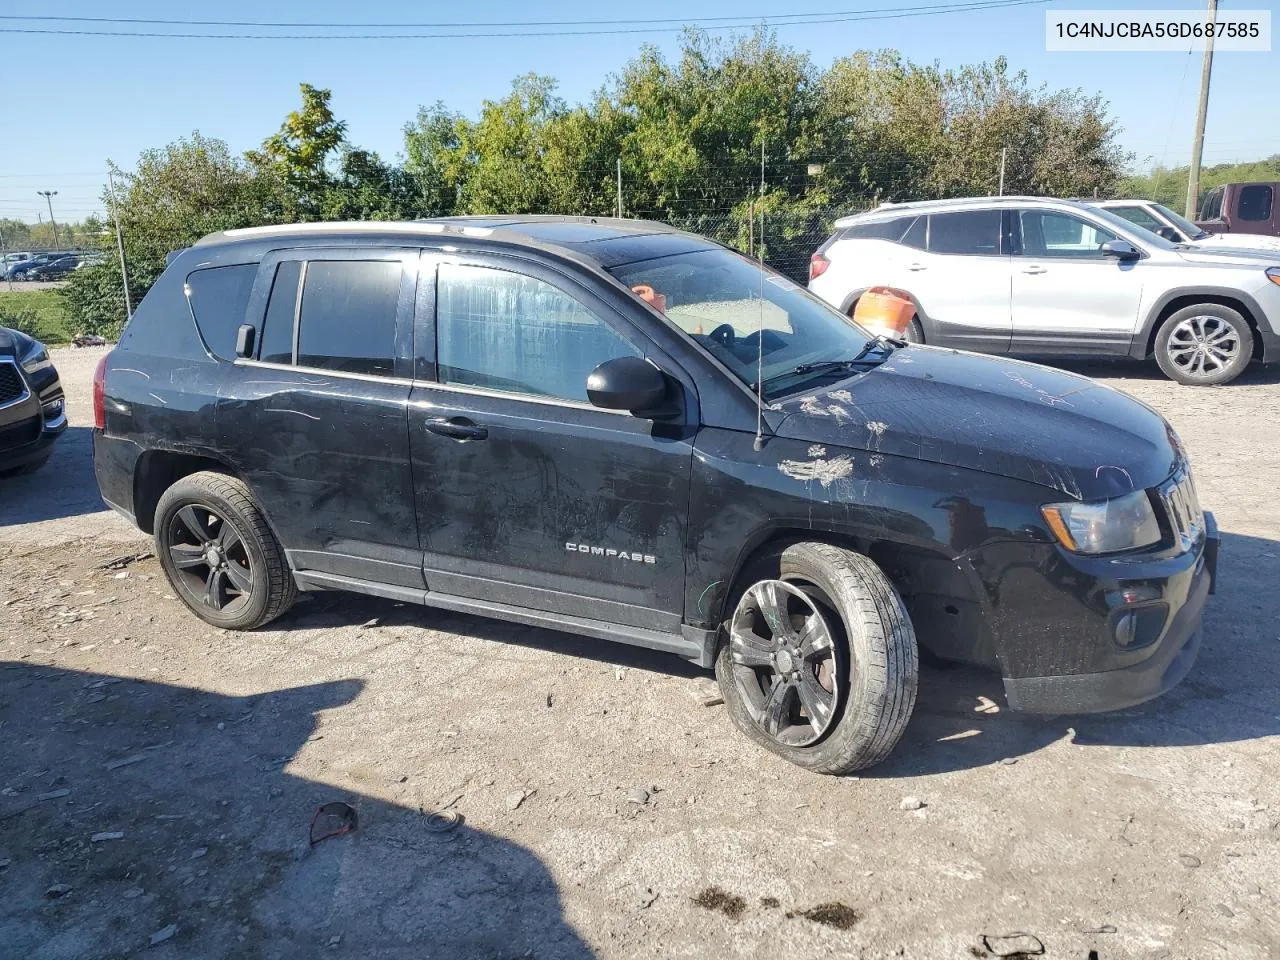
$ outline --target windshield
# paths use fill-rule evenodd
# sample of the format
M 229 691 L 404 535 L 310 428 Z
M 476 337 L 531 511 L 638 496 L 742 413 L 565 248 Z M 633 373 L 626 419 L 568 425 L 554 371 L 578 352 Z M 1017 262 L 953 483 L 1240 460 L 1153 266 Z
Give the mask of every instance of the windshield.
M 609 272 L 697 341 L 749 387 L 763 381 L 766 400 L 801 389 L 816 378 L 848 375 L 848 371 L 807 368 L 825 361 L 848 361 L 858 356 L 871 337 L 849 319 L 776 272 L 727 249 L 717 248 L 653 259 L 614 267 Z
M 1208 232 L 1203 230 L 1195 224 L 1162 204 L 1156 203 L 1154 207 L 1188 237 L 1194 240 L 1210 236 Z

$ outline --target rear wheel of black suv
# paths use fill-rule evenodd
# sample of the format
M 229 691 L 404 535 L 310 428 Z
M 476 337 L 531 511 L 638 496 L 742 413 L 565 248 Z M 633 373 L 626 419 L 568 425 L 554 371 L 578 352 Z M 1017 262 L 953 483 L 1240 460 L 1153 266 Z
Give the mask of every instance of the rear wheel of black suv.
M 1253 335 L 1248 323 L 1238 311 L 1220 304 L 1207 303 L 1188 306 L 1173 313 L 1162 324 L 1156 338 L 1155 351 L 1157 363 L 1166 376 L 1184 385 L 1217 385 L 1229 382 L 1242 374 L 1253 356 Z
M 865 556 L 827 544 L 809 542 L 792 544 L 764 555 L 750 565 L 739 580 L 736 606 L 723 627 L 725 636 L 714 666 L 723 697 L 733 720 L 751 739 L 800 766 L 822 773 L 843 775 L 883 761 L 902 736 L 915 704 L 919 661 L 914 631 L 899 595 L 878 566 Z
M 198 472 L 179 480 L 162 495 L 156 509 L 154 531 L 156 553 L 175 592 L 194 613 L 210 624 L 227 629 L 245 630 L 259 627 L 284 613 L 296 599 L 296 584 L 286 562 L 283 550 L 245 484 L 237 478 L 214 472 Z

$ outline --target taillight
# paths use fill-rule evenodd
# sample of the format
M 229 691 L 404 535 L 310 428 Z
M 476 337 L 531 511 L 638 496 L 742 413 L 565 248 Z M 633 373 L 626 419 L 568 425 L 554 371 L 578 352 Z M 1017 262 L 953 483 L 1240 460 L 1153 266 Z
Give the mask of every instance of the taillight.
M 97 430 L 105 430 L 105 377 L 107 365 L 110 355 L 110 351 L 99 360 L 95 370 L 93 381 L 92 399 L 94 420 L 94 425 Z
M 815 279 L 823 274 L 830 265 L 830 261 L 821 253 L 814 253 L 811 258 L 809 274 L 810 281 Z

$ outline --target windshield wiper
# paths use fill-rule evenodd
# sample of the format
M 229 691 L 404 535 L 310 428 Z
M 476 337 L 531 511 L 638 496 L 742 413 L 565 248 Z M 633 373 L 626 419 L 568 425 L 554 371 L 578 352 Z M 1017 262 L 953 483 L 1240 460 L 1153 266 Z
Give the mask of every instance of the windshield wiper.
M 819 372 L 842 371 L 863 363 L 879 363 L 884 358 L 868 359 L 872 351 L 881 351 L 886 355 L 898 346 L 904 345 L 903 341 L 896 341 L 882 335 L 877 335 L 868 341 L 852 358 L 836 360 L 825 360 L 799 364 L 790 370 L 764 379 L 761 383 L 753 384 L 753 389 L 757 390 L 770 384 L 793 376 Z

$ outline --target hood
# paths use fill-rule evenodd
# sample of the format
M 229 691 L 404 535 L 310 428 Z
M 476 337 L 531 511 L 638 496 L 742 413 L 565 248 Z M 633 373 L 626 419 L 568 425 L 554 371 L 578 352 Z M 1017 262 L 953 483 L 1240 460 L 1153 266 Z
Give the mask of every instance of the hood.
M 1222 233 L 1224 234 L 1215 234 L 1192 241 L 1193 246 L 1203 248 L 1209 252 L 1251 252 L 1262 251 L 1280 254 L 1280 238 L 1261 234 Z
M 1194 245 L 1178 248 L 1175 252 L 1186 262 L 1215 265 L 1252 267 L 1280 264 L 1280 250 L 1245 249 L 1221 247 L 1209 248 L 1201 246 L 1199 242 Z
M 914 344 L 895 351 L 884 364 L 836 384 L 773 404 L 786 415 L 775 432 L 789 438 L 935 462 L 1032 482 L 1083 500 L 1102 499 L 1153 486 L 1170 476 L 1180 458 L 1176 437 L 1160 415 L 1127 395 L 1080 376 L 1032 364 Z
M 4 327 L 0 327 L 0 356 L 11 357 L 16 357 L 18 354 L 18 340 L 23 336 L 16 331 Z

